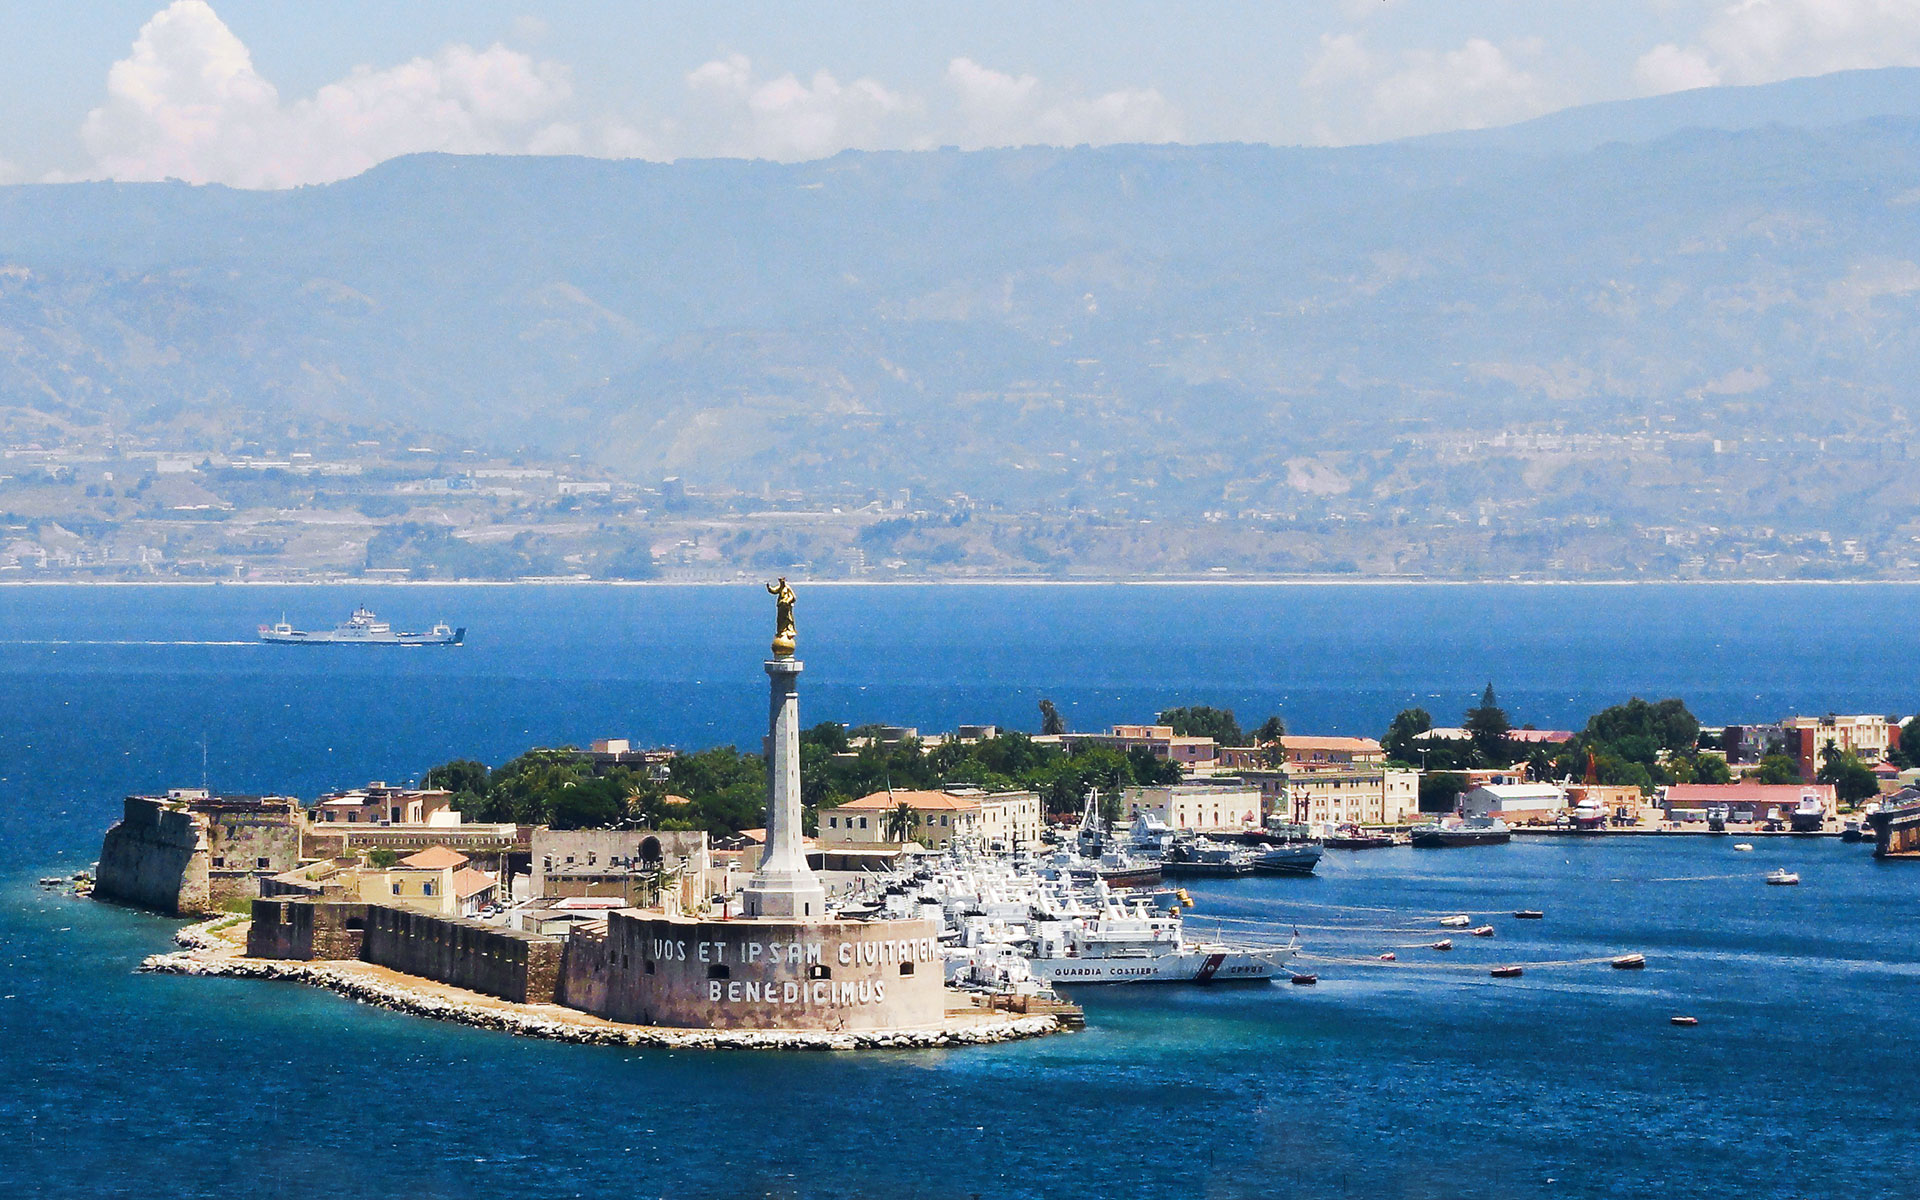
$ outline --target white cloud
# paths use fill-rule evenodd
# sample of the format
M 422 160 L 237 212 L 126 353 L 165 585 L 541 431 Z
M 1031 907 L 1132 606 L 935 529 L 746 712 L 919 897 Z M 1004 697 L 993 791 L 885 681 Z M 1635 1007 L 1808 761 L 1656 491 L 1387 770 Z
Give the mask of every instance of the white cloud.
M 287 98 L 257 71 L 248 48 L 204 0 L 175 0 L 145 23 L 128 53 L 108 71 L 106 99 L 88 114 L 80 133 L 92 165 L 70 177 L 154 180 L 169 178 L 250 188 L 276 188 L 339 180 L 393 157 L 414 152 L 571 154 L 656 158 L 684 155 L 737 155 L 790 161 L 823 157 L 848 148 L 870 149 L 1171 141 L 1181 136 L 1180 115 L 1156 89 L 1125 88 L 1089 95 L 1049 87 L 1032 75 L 1010 75 L 964 57 L 952 59 L 932 100 L 866 76 L 844 81 L 832 72 L 757 74 L 751 60 L 737 53 L 702 64 L 685 74 L 685 110 L 672 119 L 586 110 L 565 66 L 498 43 L 482 50 L 460 44 L 389 67 L 361 66 L 305 97 Z M 545 33 L 537 18 L 517 23 L 515 39 L 533 41 Z
M 1314 113 L 1319 140 L 1334 143 L 1401 137 L 1442 130 L 1484 127 L 1527 119 L 1553 108 L 1553 89 L 1524 63 L 1539 59 L 1544 49 L 1539 39 L 1519 39 L 1500 44 L 1478 36 L 1449 51 L 1413 50 L 1390 54 L 1372 53 L 1357 34 L 1323 35 L 1319 52 L 1300 81 Z
M 603 149 L 591 135 L 554 121 L 572 97 L 566 69 L 498 45 L 480 51 L 460 44 L 389 68 L 360 67 L 307 97 L 284 103 L 274 86 L 255 71 L 249 51 L 203 0 L 176 0 L 143 26 L 129 54 L 108 72 L 108 99 L 86 117 L 81 137 L 94 162 L 89 176 L 131 180 L 178 179 L 253 188 L 290 186 L 346 178 L 390 157 L 413 152 L 516 153 L 563 141 L 579 154 Z M 634 138 L 622 135 L 622 152 L 633 152 Z
M 1720 82 L 1720 73 L 1701 53 L 1668 43 L 1660 45 L 1640 57 L 1636 64 L 1635 81 L 1646 94 L 1660 94 L 1716 85 Z
M 705 152 L 789 160 L 819 158 L 849 148 L 875 149 L 913 141 L 911 127 L 924 108 L 919 98 L 891 90 L 870 77 L 843 84 L 828 71 L 817 71 L 807 82 L 790 73 L 763 80 L 755 77 L 750 59 L 737 54 L 699 66 L 685 77 L 690 91 L 708 106 L 701 118 L 714 140 Z
M 1662 44 L 1645 53 L 1636 64 L 1636 80 L 1650 93 L 1721 83 L 1750 84 L 1856 68 L 1920 65 L 1920 0 L 1740 0 L 1718 9 L 1691 45 Z
M 1092 97 L 1052 96 L 1032 74 L 1014 76 L 982 65 L 970 58 L 960 57 L 950 61 L 944 78 L 956 105 L 957 144 L 967 148 L 1033 144 L 1063 144 L 1159 143 L 1177 140 L 1181 134 L 1180 116 L 1156 89 L 1120 89 Z

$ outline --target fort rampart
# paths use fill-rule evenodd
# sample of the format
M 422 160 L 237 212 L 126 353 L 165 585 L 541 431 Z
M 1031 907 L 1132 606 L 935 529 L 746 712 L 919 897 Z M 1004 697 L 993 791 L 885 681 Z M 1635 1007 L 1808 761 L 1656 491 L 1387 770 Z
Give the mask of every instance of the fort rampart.
M 181 808 L 157 799 L 126 797 L 122 821 L 111 828 L 104 837 L 94 890 L 98 897 L 178 916 L 210 911 L 208 863 L 205 823 Z
M 846 1032 L 930 1028 L 945 1018 L 945 989 L 936 929 L 930 921 L 833 921 L 808 923 L 752 919 L 709 921 L 632 912 L 610 913 L 605 934 L 576 935 L 569 944 L 561 996 L 565 1003 L 617 1021 L 648 1025 L 725 1030 L 803 1029 Z
M 249 957 L 308 961 L 358 959 L 389 969 L 521 1003 L 555 1003 L 565 944 L 555 939 L 464 919 L 381 904 L 274 899 L 255 901 L 247 948 Z

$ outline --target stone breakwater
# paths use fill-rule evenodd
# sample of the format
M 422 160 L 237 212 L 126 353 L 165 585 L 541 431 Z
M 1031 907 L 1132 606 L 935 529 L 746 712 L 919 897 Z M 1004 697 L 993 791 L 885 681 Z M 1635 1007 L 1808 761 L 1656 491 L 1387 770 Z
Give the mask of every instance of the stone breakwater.
M 388 1010 L 512 1034 L 579 1044 L 668 1049 L 758 1049 L 832 1051 L 870 1049 L 926 1049 L 986 1045 L 1026 1039 L 1057 1032 L 1061 1027 L 1053 1016 L 1018 1016 L 942 1029 L 848 1033 L 788 1031 L 683 1030 L 601 1024 L 578 1024 L 504 1007 L 460 1002 L 318 963 L 238 958 L 218 952 L 231 949 L 210 932 L 220 922 L 209 922 L 180 929 L 174 938 L 185 950 L 149 956 L 140 966 L 141 972 L 297 982 L 327 989 L 345 997 Z

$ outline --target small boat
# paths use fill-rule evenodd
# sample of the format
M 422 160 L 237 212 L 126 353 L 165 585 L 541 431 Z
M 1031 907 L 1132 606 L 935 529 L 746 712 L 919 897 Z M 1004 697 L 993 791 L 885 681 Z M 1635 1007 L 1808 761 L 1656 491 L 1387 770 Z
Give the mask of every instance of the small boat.
M 1412 846 L 1419 848 L 1437 848 L 1503 844 L 1509 842 L 1512 836 L 1509 826 L 1498 818 L 1489 816 L 1477 816 L 1461 819 L 1440 819 L 1414 827 L 1410 835 Z
M 59 876 L 39 878 L 39 886 L 46 888 L 56 888 L 62 885 L 65 881 Z
M 1483 925 L 1470 930 L 1472 936 L 1478 937 L 1489 938 L 1495 936 L 1495 929 L 1490 925 Z
M 1683 1015 L 1670 1016 L 1670 1024 L 1676 1026 L 1684 1026 L 1689 1027 L 1698 1025 L 1698 1021 L 1697 1017 Z
M 1314 841 L 1295 841 L 1270 844 L 1252 859 L 1252 868 L 1257 872 L 1296 875 L 1311 875 L 1323 854 L 1321 843 Z
M 1435 943 L 1431 944 L 1430 949 L 1437 951 L 1451 951 L 1453 948 L 1453 943 L 1451 939 L 1443 939 Z
M 1765 877 L 1765 881 L 1768 885 L 1777 886 L 1794 886 L 1800 884 L 1800 878 L 1797 873 L 1788 871 L 1783 868 L 1777 868 Z
M 1513 978 L 1522 976 L 1524 970 L 1518 966 L 1501 966 L 1490 969 L 1490 975 L 1497 978 Z
M 1397 844 L 1397 840 L 1392 834 L 1367 832 L 1352 824 L 1341 826 L 1324 838 L 1323 843 L 1327 848 L 1349 850 L 1388 848 Z
M 1611 968 L 1619 970 L 1633 970 L 1644 969 L 1646 962 L 1642 954 L 1635 953 L 1616 957 L 1611 962 Z
M 1380 955 L 1379 960 L 1385 962 L 1392 962 L 1397 961 L 1397 955 L 1391 951 Z
M 1544 919 L 1544 912 L 1537 910 L 1517 910 L 1512 915 L 1514 919 L 1533 920 Z
M 1857 843 L 1867 840 L 1871 837 L 1870 831 L 1866 830 L 1858 820 L 1849 819 L 1844 823 L 1841 835 L 1842 843 Z
M 1440 919 L 1438 923 L 1441 927 L 1454 928 L 1465 928 L 1471 924 L 1471 918 L 1466 915 L 1452 915 Z
M 1291 977 L 1291 983 L 1300 986 L 1309 986 L 1317 984 L 1317 975 L 1309 973 L 1294 973 Z
M 1798 833 L 1818 832 L 1824 828 L 1826 817 L 1825 807 L 1818 794 L 1811 791 L 1803 792 L 1799 802 L 1792 811 L 1789 818 L 1791 831 Z
M 1732 848 L 1735 852 L 1751 852 L 1754 848 L 1752 843 L 1735 843 Z

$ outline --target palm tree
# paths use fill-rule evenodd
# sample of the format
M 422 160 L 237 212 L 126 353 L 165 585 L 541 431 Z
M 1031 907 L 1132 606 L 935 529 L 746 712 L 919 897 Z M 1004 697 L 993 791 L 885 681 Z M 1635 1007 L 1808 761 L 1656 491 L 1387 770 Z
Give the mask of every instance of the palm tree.
M 911 804 L 900 800 L 884 819 L 884 829 L 890 839 L 902 843 L 909 841 L 920 822 L 920 816 Z

